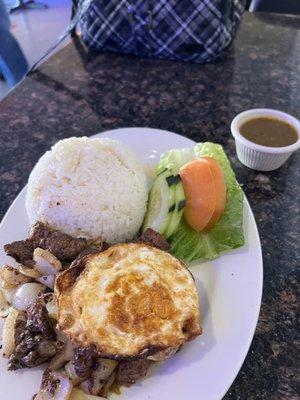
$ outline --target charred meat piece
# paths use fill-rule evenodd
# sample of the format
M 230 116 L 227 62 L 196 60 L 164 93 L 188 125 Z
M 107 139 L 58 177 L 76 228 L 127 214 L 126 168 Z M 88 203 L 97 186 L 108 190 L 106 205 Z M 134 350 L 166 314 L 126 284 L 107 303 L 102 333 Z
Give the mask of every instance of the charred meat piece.
M 98 356 L 98 354 L 95 346 L 91 345 L 92 346 L 84 347 L 79 347 L 74 349 L 73 358 L 72 363 L 73 361 L 74 368 L 77 375 L 80 379 L 85 380 L 89 378 L 92 372 L 92 368 Z
M 73 358 L 72 362 L 74 366 L 75 371 L 79 378 L 84 380 L 90 377 L 92 370 L 94 364 L 98 356 L 97 351 L 95 346 L 89 346 L 87 347 L 79 347 L 74 349 Z
M 96 241 L 91 244 L 79 254 L 79 255 L 73 262 L 70 267 L 75 267 L 79 270 L 84 263 L 84 257 L 93 254 L 95 254 L 103 252 L 109 248 L 110 246 L 107 242 L 101 240 L 97 241 Z
M 116 380 L 117 384 L 122 385 L 129 386 L 135 383 L 139 379 L 145 376 L 152 362 L 146 359 L 138 359 L 134 360 L 123 360 L 119 362 L 119 366 L 118 368 Z
M 137 242 L 140 243 L 144 243 L 157 248 L 161 250 L 168 251 L 170 247 L 170 246 L 166 239 L 161 235 L 155 231 L 150 228 L 149 228 L 138 238 Z
M 44 250 L 47 250 L 61 261 L 74 261 L 78 255 L 85 250 L 88 246 L 87 240 L 82 238 L 74 238 L 67 234 L 52 229 L 47 225 L 41 222 L 38 222 L 32 226 L 30 236 L 27 240 L 17 241 L 4 245 L 4 249 L 7 255 L 12 257 L 19 263 L 32 268 L 34 267 L 35 263 L 33 259 L 34 250 L 39 247 Z
M 16 347 L 9 359 L 8 370 L 14 370 L 27 367 L 33 367 L 39 365 L 55 356 L 56 353 L 61 350 L 63 344 L 56 340 L 56 335 L 50 319 L 43 299 L 39 298 L 27 311 L 27 317 L 17 320 L 15 331 L 15 339 Z
M 32 241 L 28 239 L 25 240 L 12 242 L 12 243 L 4 245 L 4 249 L 7 255 L 10 256 L 16 260 L 17 262 L 27 266 L 32 267 L 34 263 L 32 262 L 34 248 L 33 245 Z
M 61 349 L 63 343 L 56 341 L 49 341 L 43 338 L 42 335 L 31 332 L 29 328 L 25 328 L 25 329 L 19 338 L 20 342 L 12 354 L 9 358 L 8 366 L 8 370 L 17 370 L 17 369 L 29 367 L 29 368 L 34 367 L 43 363 L 54 357 L 57 352 Z
M 104 241 L 100 243 L 93 243 L 79 254 L 78 259 L 80 256 L 80 258 L 85 256 L 87 255 L 99 253 L 104 251 L 108 249 L 111 246 L 106 242 Z
M 15 326 L 15 333 L 14 337 L 15 341 L 15 345 L 17 346 L 21 343 L 22 339 L 22 335 L 24 331 L 26 328 L 26 321 L 27 323 L 25 312 L 24 314 L 20 314 L 20 315 L 17 320 Z
M 74 238 L 67 234 L 52 229 L 48 226 L 42 222 L 38 222 L 34 224 L 31 230 L 30 240 L 32 241 L 34 249 L 38 247 L 47 250 L 55 256 L 61 261 L 67 261 L 74 260 L 88 245 L 86 239 L 80 238 Z
M 33 305 L 29 307 L 27 311 L 28 317 L 26 326 L 33 332 L 39 333 L 47 340 L 52 340 L 52 341 L 56 339 L 56 335 L 50 318 L 44 300 L 40 297 Z
M 70 266 L 70 267 L 58 275 L 55 282 L 56 288 L 59 292 L 61 292 L 65 290 L 71 286 L 73 286 L 76 281 L 77 277 L 78 278 L 85 268 L 85 257 L 78 257 Z
M 90 255 L 94 254 L 98 254 L 110 248 L 109 244 L 105 242 L 102 242 L 101 246 L 94 247 L 95 245 L 93 244 L 87 248 L 82 252 L 79 255 L 69 266 L 64 268 L 64 271 L 60 273 L 57 277 L 56 282 L 56 288 L 61 292 L 62 292 L 71 286 L 73 286 L 79 276 L 84 270 L 86 265 L 86 261 Z
M 36 349 L 34 348 L 27 354 L 21 358 L 21 365 L 29 368 L 34 367 L 43 363 L 54 357 L 57 351 L 57 347 L 55 343 L 41 339 L 38 344 L 37 348 Z

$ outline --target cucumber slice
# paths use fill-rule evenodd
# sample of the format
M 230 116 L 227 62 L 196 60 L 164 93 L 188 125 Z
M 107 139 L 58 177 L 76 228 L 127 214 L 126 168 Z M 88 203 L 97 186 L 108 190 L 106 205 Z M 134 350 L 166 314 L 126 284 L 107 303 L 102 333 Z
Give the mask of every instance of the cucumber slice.
M 172 216 L 172 212 L 169 211 L 175 205 L 175 188 L 176 186 L 173 181 L 174 177 L 170 169 L 166 168 L 159 172 L 154 181 L 149 195 L 148 204 L 146 215 L 143 223 L 142 230 L 143 233 L 147 228 L 151 228 L 162 235 L 168 225 L 170 220 Z
M 177 229 L 181 220 L 185 203 L 185 199 L 183 187 L 181 180 L 179 175 L 176 176 L 179 177 L 175 186 L 175 202 L 173 206 L 169 209 L 170 214 L 171 212 L 171 217 L 166 228 L 163 233 L 163 234 L 165 238 L 169 238 Z

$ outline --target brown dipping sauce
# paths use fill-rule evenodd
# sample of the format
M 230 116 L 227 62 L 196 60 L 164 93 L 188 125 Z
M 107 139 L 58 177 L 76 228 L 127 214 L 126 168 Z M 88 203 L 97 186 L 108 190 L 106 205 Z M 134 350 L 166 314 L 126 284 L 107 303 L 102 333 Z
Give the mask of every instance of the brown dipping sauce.
M 296 143 L 298 139 L 298 135 L 296 130 L 293 126 L 286 122 L 281 120 L 270 117 L 257 117 L 247 121 L 241 125 L 240 130 L 241 135 L 250 141 L 255 143 L 261 145 L 269 147 L 284 147 Z

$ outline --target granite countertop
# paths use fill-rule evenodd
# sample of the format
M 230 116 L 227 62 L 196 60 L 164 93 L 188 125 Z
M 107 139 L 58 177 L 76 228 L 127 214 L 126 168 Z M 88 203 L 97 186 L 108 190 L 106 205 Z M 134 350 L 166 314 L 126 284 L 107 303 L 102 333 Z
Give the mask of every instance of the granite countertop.
M 242 368 L 224 399 L 229 400 L 278 400 L 298 400 L 296 373 L 296 272 L 299 243 L 299 166 L 300 152 L 294 154 L 282 168 L 273 172 L 261 173 L 247 169 L 238 162 L 229 128 L 232 118 L 243 110 L 256 107 L 269 107 L 286 111 L 300 118 L 300 17 L 246 13 L 233 47 L 220 59 L 210 64 L 202 65 L 142 59 L 131 56 L 90 53 L 78 42 L 72 42 L 26 79 L 0 103 L 0 216 L 2 217 L 15 196 L 25 184 L 32 168 L 42 153 L 59 139 L 71 136 L 89 135 L 108 129 L 132 126 L 145 126 L 173 131 L 198 141 L 210 140 L 221 143 L 229 156 L 239 181 L 242 185 L 255 215 L 262 243 L 264 263 L 264 289 L 260 317 L 251 348 Z

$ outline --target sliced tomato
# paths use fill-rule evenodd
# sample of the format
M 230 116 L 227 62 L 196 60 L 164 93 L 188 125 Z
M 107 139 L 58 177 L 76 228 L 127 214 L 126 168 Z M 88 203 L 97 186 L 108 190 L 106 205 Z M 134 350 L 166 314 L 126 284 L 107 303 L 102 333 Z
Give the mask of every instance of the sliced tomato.
M 216 206 L 212 216 L 209 222 L 204 229 L 206 231 L 210 229 L 217 223 L 221 216 L 225 208 L 226 202 L 226 183 L 223 171 L 215 159 L 211 157 L 204 157 L 208 163 L 213 176 L 215 186 L 216 198 Z
M 213 215 L 216 208 L 216 192 L 214 178 L 208 162 L 204 157 L 199 159 L 196 159 L 184 165 L 180 170 L 180 175 L 182 180 L 186 201 L 183 215 L 188 224 L 195 230 L 198 232 L 202 231 L 209 223 Z
M 196 232 L 207 231 L 213 227 L 220 218 L 224 210 L 226 203 L 226 181 L 222 170 L 216 160 L 210 157 L 201 157 L 201 158 L 193 160 L 182 167 L 180 171 L 180 175 L 182 180 L 186 201 L 185 209 L 183 214 L 186 221 Z

